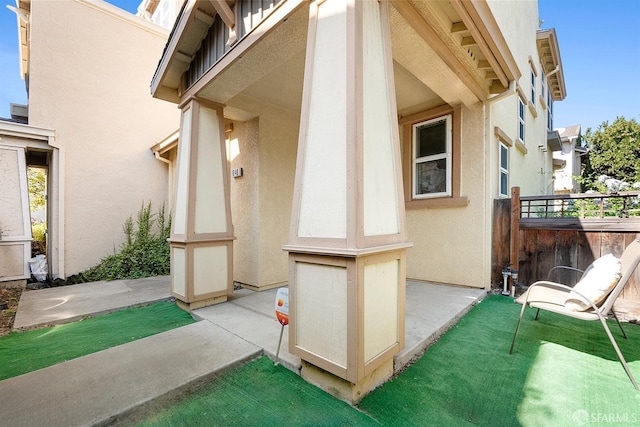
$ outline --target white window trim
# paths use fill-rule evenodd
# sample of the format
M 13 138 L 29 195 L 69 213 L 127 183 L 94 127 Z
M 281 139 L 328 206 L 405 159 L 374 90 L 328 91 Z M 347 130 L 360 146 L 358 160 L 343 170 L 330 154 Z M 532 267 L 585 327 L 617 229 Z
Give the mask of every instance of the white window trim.
M 547 112 L 547 130 L 552 132 L 553 128 L 553 99 L 552 99 L 550 91 L 548 91 Z
M 536 75 L 533 68 L 532 67 L 530 71 L 531 77 L 530 75 L 531 93 L 531 101 L 535 106 L 536 94 Z
M 518 109 L 517 113 L 518 117 L 517 140 L 525 144 L 526 126 L 526 118 L 525 101 L 520 97 L 518 97 Z M 522 132 L 519 131 L 522 126 Z
M 499 163 L 498 192 L 500 197 L 510 197 L 509 190 L 509 165 L 510 161 L 509 156 L 509 147 L 500 141 L 499 146 Z M 506 192 L 502 194 L 502 175 L 505 174 L 507 178 L 507 185 Z M 506 153 L 507 168 L 506 169 L 502 167 L 502 158 L 503 148 L 505 149 Z
M 452 114 L 447 115 L 435 118 L 417 123 L 412 126 L 412 175 L 413 179 L 412 186 L 412 195 L 414 199 L 424 199 L 452 196 Z M 447 170 L 446 179 L 446 191 L 437 193 L 417 194 L 417 180 L 416 167 L 418 163 L 422 163 L 430 161 L 440 160 L 441 159 L 446 159 L 446 166 Z M 417 148 L 417 128 L 421 126 L 437 122 L 445 119 L 446 127 L 446 153 L 416 158 Z
M 543 105 L 546 105 L 547 89 L 546 76 L 543 70 L 541 70 L 541 90 L 540 97 L 543 101 Z

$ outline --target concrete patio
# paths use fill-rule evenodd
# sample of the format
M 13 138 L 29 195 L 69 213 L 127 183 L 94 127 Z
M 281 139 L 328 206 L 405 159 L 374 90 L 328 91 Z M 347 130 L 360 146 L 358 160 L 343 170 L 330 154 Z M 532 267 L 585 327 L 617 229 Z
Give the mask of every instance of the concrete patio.
M 161 404 L 232 367 L 262 355 L 275 359 L 281 327 L 275 318 L 274 309 L 275 290 L 256 292 L 243 289 L 236 291 L 227 303 L 195 310 L 193 315 L 199 322 L 0 382 L 0 410 L 7 425 L 91 425 L 125 421 L 153 406 Z M 154 301 L 169 298 L 169 277 L 136 280 L 104 282 L 25 292 L 20 302 L 15 328 L 30 328 L 43 324 L 62 323 L 97 313 L 103 313 L 144 303 L 145 298 Z M 394 368 L 396 373 L 443 333 L 487 293 L 483 290 L 407 281 L 405 349 L 395 357 Z M 288 341 L 286 330 L 280 352 L 280 362 L 294 372 L 300 372 L 301 360 L 288 352 Z

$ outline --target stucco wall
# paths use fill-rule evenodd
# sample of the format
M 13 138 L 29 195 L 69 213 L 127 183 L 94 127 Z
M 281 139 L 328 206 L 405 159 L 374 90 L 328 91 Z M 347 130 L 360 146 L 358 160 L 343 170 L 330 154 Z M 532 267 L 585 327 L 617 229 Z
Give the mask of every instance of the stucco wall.
M 151 201 L 157 208 L 166 198 L 167 167 L 153 157 L 149 147 L 179 126 L 179 113 L 175 105 L 154 99 L 149 95 L 149 84 L 167 38 L 166 32 L 150 31 L 148 22 L 140 26 L 132 24 L 141 20 L 105 4 L 97 8 L 80 1 L 46 1 L 32 0 L 31 7 L 30 89 L 29 94 L 30 124 L 55 129 L 57 142 L 64 150 L 64 174 L 65 272 L 67 276 L 91 267 L 123 242 L 122 224 L 129 215 L 135 215 L 143 201 Z M 115 13 L 106 13 L 101 8 Z
M 257 247 L 260 240 L 259 220 L 257 210 L 259 203 L 259 154 L 258 150 L 259 136 L 259 123 L 258 118 L 248 122 L 233 122 L 234 129 L 229 135 L 229 151 L 230 169 L 237 168 L 243 168 L 243 177 L 231 178 L 230 189 L 231 209 L 235 240 L 233 244 L 234 252 L 234 263 L 233 280 L 244 284 L 255 285 L 259 283 L 258 272 L 259 251 Z
M 299 117 L 295 114 L 282 109 L 274 109 L 263 110 L 259 118 L 246 122 L 234 122 L 234 129 L 229 136 L 230 169 L 243 167 L 243 177 L 231 178 L 231 204 L 235 238 L 234 243 L 234 281 L 260 288 L 269 287 L 288 281 L 288 254 L 281 249 L 288 241 L 296 160 Z
M 515 2 L 490 0 L 488 3 L 501 30 L 522 75 L 518 81 L 527 101 L 532 101 L 535 106 L 535 115 L 525 105 L 525 140 L 526 154 L 514 145 L 510 150 L 510 187 L 520 186 L 522 195 L 534 195 L 553 193 L 553 179 L 552 154 L 546 144 L 546 110 L 539 100 L 540 92 L 541 67 L 536 44 L 536 31 L 538 27 L 538 9 L 536 0 L 526 0 Z M 518 95 L 514 94 L 491 104 L 490 119 L 491 135 L 495 126 L 499 127 L 515 142 L 518 136 L 517 107 Z M 530 55 L 537 71 L 536 84 L 536 100 L 531 100 L 530 65 L 529 59 Z M 497 141 L 492 150 L 492 164 L 496 165 L 495 169 L 497 174 Z M 498 184 L 496 180 L 490 191 L 493 197 L 498 197 Z
M 461 196 L 466 196 L 470 203 L 465 207 L 430 209 L 410 209 L 406 211 L 408 239 L 414 243 L 414 247 L 408 250 L 407 259 L 407 278 L 476 287 L 483 287 L 487 286 L 485 270 L 489 268 L 487 261 L 486 244 L 484 173 L 484 118 L 482 104 L 478 103 L 470 108 L 462 107 L 461 164 Z M 402 149 L 410 149 L 411 141 L 402 141 Z

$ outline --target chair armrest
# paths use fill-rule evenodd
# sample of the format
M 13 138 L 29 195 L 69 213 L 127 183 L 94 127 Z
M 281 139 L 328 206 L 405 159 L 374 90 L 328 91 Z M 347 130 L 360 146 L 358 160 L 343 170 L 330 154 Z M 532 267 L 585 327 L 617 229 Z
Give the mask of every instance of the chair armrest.
M 559 266 L 554 266 L 554 267 L 550 269 L 547 278 L 547 280 L 550 280 L 553 272 L 558 269 L 563 269 L 581 273 L 584 273 L 584 270 L 568 266 L 557 265 Z
M 525 298 L 523 304 L 525 305 L 529 304 L 529 298 L 531 294 L 532 289 L 536 289 L 538 287 L 543 287 L 571 292 L 575 293 L 582 298 L 592 307 L 594 311 L 600 313 L 598 308 L 593 301 L 578 291 L 569 286 L 562 284 L 554 282 L 546 281 L 538 281 L 530 285 L 525 294 Z M 549 302 L 551 301 L 539 300 L 537 299 L 531 302 Z

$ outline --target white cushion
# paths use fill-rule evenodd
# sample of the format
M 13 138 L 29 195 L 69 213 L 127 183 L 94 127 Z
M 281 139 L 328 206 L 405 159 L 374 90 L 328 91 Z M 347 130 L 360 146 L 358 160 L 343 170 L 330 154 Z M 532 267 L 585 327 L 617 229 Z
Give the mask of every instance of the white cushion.
M 609 294 L 620 280 L 621 276 L 621 260 L 610 254 L 598 258 L 592 263 L 592 267 L 580 281 L 575 285 L 573 289 L 579 292 L 597 305 L 603 301 Z M 565 305 L 566 309 L 574 311 L 583 311 L 592 307 L 591 305 L 576 293 L 572 291 L 567 298 Z

